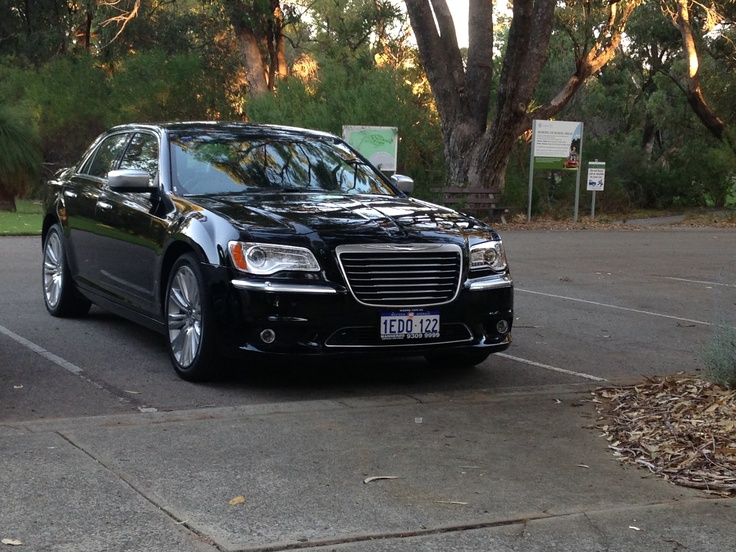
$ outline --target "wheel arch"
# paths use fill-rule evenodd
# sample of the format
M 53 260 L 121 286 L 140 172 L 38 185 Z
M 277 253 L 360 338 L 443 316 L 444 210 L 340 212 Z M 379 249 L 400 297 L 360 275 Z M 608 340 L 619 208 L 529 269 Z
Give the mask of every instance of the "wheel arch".
M 162 311 L 162 315 L 165 308 L 165 296 L 168 283 L 172 268 L 175 262 L 183 255 L 187 253 L 193 253 L 202 259 L 201 251 L 197 252 L 195 247 L 187 241 L 178 240 L 171 243 L 162 257 L 158 294 L 161 299 L 160 304 Z
M 167 247 L 162 259 L 160 273 L 159 292 L 163 302 L 164 295 L 172 267 L 178 258 L 182 255 L 189 252 L 194 253 L 201 263 L 216 265 L 224 263 L 224 254 L 215 237 L 217 233 L 215 228 L 208 228 L 212 225 L 206 219 L 200 220 L 199 213 L 194 213 L 182 220 L 175 238 Z
M 45 242 L 46 238 L 51 227 L 56 224 L 62 225 L 61 224 L 57 217 L 51 214 L 46 214 L 42 222 L 41 242 L 42 246 Z M 62 232 L 64 230 L 62 226 L 62 228 Z

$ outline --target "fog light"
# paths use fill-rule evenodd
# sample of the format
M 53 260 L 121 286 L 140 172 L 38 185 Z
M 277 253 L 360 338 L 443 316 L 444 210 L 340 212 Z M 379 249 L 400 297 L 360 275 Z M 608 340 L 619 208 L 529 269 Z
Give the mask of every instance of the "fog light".
M 508 321 L 504 320 L 501 320 L 497 322 L 496 327 L 497 332 L 501 334 L 506 334 L 509 330 L 509 325 Z
M 267 344 L 270 344 L 274 342 L 276 338 L 276 336 L 275 332 L 271 329 L 265 329 L 260 333 L 260 337 L 263 342 Z

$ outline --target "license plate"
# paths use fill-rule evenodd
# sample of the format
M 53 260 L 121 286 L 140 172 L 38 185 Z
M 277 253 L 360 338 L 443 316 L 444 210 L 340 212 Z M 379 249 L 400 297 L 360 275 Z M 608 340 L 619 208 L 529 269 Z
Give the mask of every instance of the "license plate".
M 382 313 L 380 320 L 380 334 L 382 340 L 404 340 L 434 338 L 440 337 L 440 316 L 439 312 L 416 311 L 410 311 L 408 312 Z

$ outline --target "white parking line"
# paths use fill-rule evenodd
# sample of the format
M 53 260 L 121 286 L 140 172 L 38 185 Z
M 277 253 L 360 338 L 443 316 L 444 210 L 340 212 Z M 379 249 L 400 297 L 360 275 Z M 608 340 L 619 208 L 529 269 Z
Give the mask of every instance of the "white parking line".
M 712 326 L 713 323 L 698 320 L 690 319 L 648 311 L 614 305 L 588 300 L 581 299 L 559 295 L 521 289 L 516 286 L 515 291 L 566 300 L 578 302 L 598 306 L 653 316 L 701 325 Z
M 83 372 L 83 370 L 77 366 L 65 360 L 24 338 L 1 325 L 0 326 L 0 333 L 4 334 L 23 346 L 36 353 L 42 356 L 48 360 L 70 372 L 77 375 Z
M 713 286 L 732 287 L 736 287 L 736 285 L 726 283 L 695 280 L 682 278 L 672 277 L 662 277 L 665 279 L 684 282 L 702 284 Z
M 495 353 L 494 357 L 497 356 L 536 367 L 568 375 L 570 375 L 599 382 L 605 382 L 608 381 L 604 378 L 584 373 L 576 372 L 553 366 L 517 357 L 503 353 Z

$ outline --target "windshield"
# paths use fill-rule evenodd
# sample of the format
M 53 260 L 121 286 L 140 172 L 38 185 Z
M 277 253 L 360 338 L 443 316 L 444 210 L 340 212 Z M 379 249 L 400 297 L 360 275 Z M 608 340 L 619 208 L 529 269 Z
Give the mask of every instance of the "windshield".
M 298 191 L 333 192 L 343 194 L 381 194 L 395 195 L 394 191 L 383 181 L 372 166 L 366 164 L 345 144 L 339 141 L 301 136 L 252 137 L 225 132 L 219 133 L 204 133 L 172 136 L 170 140 L 173 182 L 175 192 L 182 195 L 193 194 L 216 194 L 261 191 L 269 192 Z

